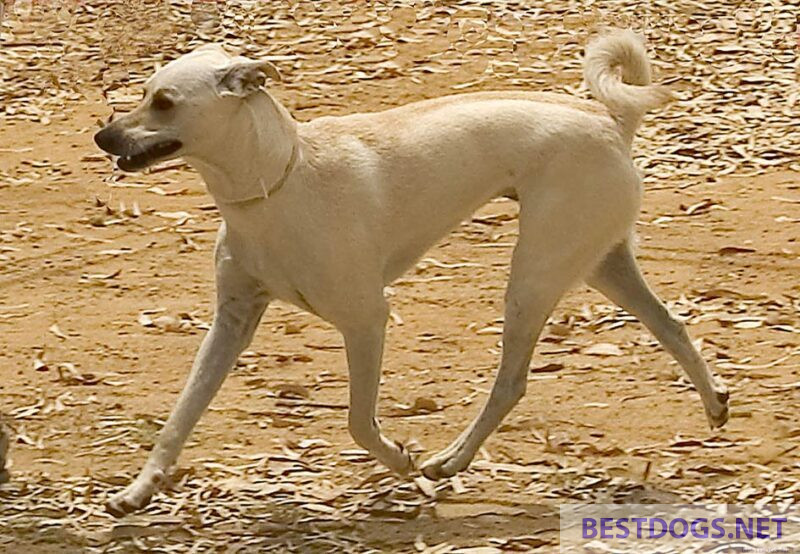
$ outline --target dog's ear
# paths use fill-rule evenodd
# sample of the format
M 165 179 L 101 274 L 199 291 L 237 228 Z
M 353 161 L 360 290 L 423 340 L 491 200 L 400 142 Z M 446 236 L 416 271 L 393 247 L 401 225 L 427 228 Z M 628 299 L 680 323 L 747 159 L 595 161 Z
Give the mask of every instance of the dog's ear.
M 231 63 L 219 72 L 217 86 L 219 93 L 224 96 L 235 96 L 244 98 L 257 91 L 264 83 L 266 77 L 280 82 L 282 78 L 277 68 L 270 62 L 266 60 L 259 60 L 255 61 L 244 58 L 239 58 L 231 61 Z

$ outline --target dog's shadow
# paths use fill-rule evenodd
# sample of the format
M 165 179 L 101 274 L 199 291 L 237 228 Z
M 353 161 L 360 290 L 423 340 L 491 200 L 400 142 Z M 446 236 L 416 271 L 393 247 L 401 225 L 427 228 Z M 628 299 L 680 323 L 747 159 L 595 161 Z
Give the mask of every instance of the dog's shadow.
M 678 495 L 649 485 L 622 483 L 596 488 L 585 498 L 557 498 L 539 503 L 518 503 L 489 498 L 478 492 L 455 494 L 449 491 L 438 494 L 434 501 L 423 494 L 391 506 L 377 502 L 335 517 L 310 512 L 299 503 L 288 504 L 266 498 L 254 501 L 241 491 L 228 498 L 197 498 L 191 503 L 175 501 L 167 494 L 155 501 L 155 508 L 143 514 L 117 520 L 106 517 L 97 502 L 100 491 L 87 489 L 85 502 L 72 498 L 69 506 L 59 506 L 56 497 L 36 498 L 31 481 L 16 482 L 12 481 L 0 488 L 0 550 L 6 547 L 25 552 L 132 552 L 206 541 L 210 544 L 226 544 L 229 552 L 273 551 L 280 552 L 417 552 L 433 546 L 458 548 L 484 546 L 496 548 L 500 551 L 551 552 L 558 548 L 559 505 L 563 503 L 607 503 L 626 504 L 682 502 Z M 225 508 L 238 503 L 248 506 L 240 515 Z M 222 499 L 220 509 L 214 504 Z
M 381 551 L 419 551 L 425 546 L 448 545 L 460 547 L 492 546 L 502 551 L 551 552 L 558 548 L 559 516 L 559 505 L 588 503 L 605 504 L 663 504 L 684 502 L 680 496 L 672 492 L 646 484 L 623 482 L 592 491 L 589 498 L 562 499 L 550 502 L 532 503 L 505 502 L 477 494 L 443 494 L 435 502 L 419 511 L 417 516 L 406 520 L 362 518 L 350 528 L 365 546 Z
M 266 522 L 253 531 L 263 540 L 256 543 L 260 548 L 267 549 L 293 545 L 301 552 L 419 552 L 431 547 L 446 547 L 461 548 L 493 546 L 497 549 L 529 552 L 542 548 L 549 553 L 558 547 L 559 507 L 542 503 L 519 504 L 499 503 L 479 496 L 460 495 L 451 499 L 444 498 L 409 511 L 402 515 L 371 511 L 355 514 L 351 518 L 339 520 L 320 519 L 309 520 L 307 513 L 295 513 L 299 518 L 293 523 Z
M 531 551 L 541 547 L 552 551 L 558 544 L 559 515 L 558 507 L 544 504 L 519 504 L 513 505 L 499 504 L 480 498 L 461 498 L 450 501 L 440 501 L 429 511 L 412 520 L 404 521 L 361 521 L 355 531 L 364 545 L 380 551 L 404 551 L 421 550 L 423 546 L 451 545 L 457 547 L 493 546 L 501 550 Z

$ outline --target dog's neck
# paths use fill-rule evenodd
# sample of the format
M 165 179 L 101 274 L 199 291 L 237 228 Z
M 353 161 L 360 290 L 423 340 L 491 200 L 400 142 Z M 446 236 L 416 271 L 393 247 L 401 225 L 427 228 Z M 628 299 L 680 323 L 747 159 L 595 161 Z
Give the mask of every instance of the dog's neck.
M 264 199 L 278 191 L 285 183 L 299 156 L 299 146 L 296 129 L 296 123 L 287 110 L 271 97 L 267 92 L 262 90 L 246 98 L 235 116 L 223 124 L 229 131 L 219 140 L 213 152 L 199 156 L 186 156 L 187 161 L 201 174 L 210 193 L 218 204 L 229 204 Z

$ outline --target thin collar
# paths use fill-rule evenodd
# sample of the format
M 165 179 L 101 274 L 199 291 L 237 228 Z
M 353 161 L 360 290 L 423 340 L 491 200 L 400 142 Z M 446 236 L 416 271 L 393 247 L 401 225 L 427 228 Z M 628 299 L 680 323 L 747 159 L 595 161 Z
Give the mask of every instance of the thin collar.
M 284 171 L 281 177 L 268 189 L 261 178 L 259 181 L 264 192 L 264 199 L 268 198 L 278 192 L 285 184 L 297 160 L 298 154 L 298 144 L 296 139 L 293 143 L 291 154 Z

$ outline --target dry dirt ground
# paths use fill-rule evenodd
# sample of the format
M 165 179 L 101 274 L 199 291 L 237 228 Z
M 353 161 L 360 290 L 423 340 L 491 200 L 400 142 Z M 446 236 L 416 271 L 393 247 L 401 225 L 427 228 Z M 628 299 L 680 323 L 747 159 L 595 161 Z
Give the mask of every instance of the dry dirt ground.
M 797 94 L 791 47 L 758 29 L 749 12 L 724 20 L 725 2 L 666 6 L 610 2 L 585 11 L 578 3 L 555 2 L 543 11 L 510 2 L 494 9 L 481 2 L 395 4 L 279 3 L 207 3 L 191 11 L 186 2 L 91 2 L 52 9 L 37 5 L 5 13 L 0 66 L 0 409 L 10 429 L 10 482 L 0 487 L 0 549 L 6 552 L 107 551 L 488 552 L 557 550 L 558 506 L 564 502 L 799 501 L 800 431 L 800 168 L 797 164 Z M 177 396 L 210 317 L 213 291 L 211 252 L 219 217 L 196 174 L 178 162 L 144 175 L 122 175 L 91 142 L 98 121 L 130 106 L 155 65 L 210 39 L 275 59 L 287 80 L 272 91 L 300 119 L 376 109 L 463 90 L 530 88 L 587 94 L 580 85 L 580 53 L 589 34 L 605 23 L 633 24 L 647 34 L 660 78 L 675 83 L 680 101 L 647 119 L 633 148 L 647 179 L 638 230 L 639 258 L 650 283 L 681 317 L 731 391 L 733 416 L 723 431 L 709 432 L 698 396 L 674 363 L 639 323 L 581 285 L 557 307 L 532 362 L 528 394 L 463 475 L 444 483 L 393 478 L 355 447 L 346 430 L 346 369 L 341 337 L 331 326 L 286 304 L 270 307 L 255 339 L 196 429 L 178 464 L 173 489 L 157 496 L 144 513 L 118 521 L 103 513 L 103 500 L 137 472 Z M 387 290 L 393 305 L 380 403 L 384 429 L 424 458 L 451 441 L 484 402 L 498 360 L 504 286 L 516 231 L 514 201 L 491 202 L 437 245 L 411 272 Z M 754 3 L 780 21 L 780 4 Z

